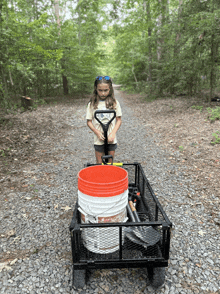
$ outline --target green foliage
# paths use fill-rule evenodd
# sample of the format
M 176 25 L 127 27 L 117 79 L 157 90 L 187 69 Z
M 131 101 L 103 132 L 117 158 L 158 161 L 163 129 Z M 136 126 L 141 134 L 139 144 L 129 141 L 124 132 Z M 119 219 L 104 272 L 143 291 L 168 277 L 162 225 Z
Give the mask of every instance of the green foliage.
M 218 84 L 219 64 L 219 54 L 218 49 L 220 41 L 220 2 L 216 0 L 204 1 L 203 2 L 194 0 L 184 1 L 180 7 L 180 1 L 171 0 L 169 5 L 164 1 L 150 1 L 141 0 L 137 1 L 126 1 L 126 16 L 122 22 L 114 25 L 114 30 L 116 43 L 113 50 L 115 58 L 114 60 L 117 71 L 115 77 L 120 84 L 122 84 L 130 90 L 133 89 L 139 92 L 144 92 L 150 95 L 160 96 L 170 94 L 186 93 L 190 96 L 198 93 L 209 86 L 210 90 L 210 97 Z
M 8 156 L 11 149 L 12 148 L 9 148 L 5 149 L 0 149 L 0 156 L 3 157 L 7 157 Z
M 37 109 L 38 106 L 45 105 L 46 103 L 46 101 L 45 100 L 40 98 L 41 99 L 37 99 L 35 100 L 32 108 L 35 109 Z
M 184 150 L 184 147 L 183 146 L 179 146 L 179 150 L 182 151 Z
M 2 157 L 6 157 L 5 151 L 4 150 L 0 150 L 0 154 Z
M 220 119 L 220 107 L 215 106 L 217 107 L 213 108 L 207 108 L 207 110 L 210 115 L 207 117 L 209 118 L 211 122 L 215 122 L 213 121 L 218 120 Z
M 216 139 L 210 143 L 214 145 L 216 144 L 219 144 L 220 142 L 220 132 L 218 131 L 217 131 L 211 135 Z
M 195 105 L 194 104 L 191 108 L 193 109 L 200 110 L 201 113 L 203 110 L 203 106 Z
M 220 2 L 216 0 L 202 1 L 195 0 L 181 1 L 173 0 L 167 1 L 163 0 L 111 1 L 95 0 L 73 1 L 59 0 L 60 15 L 54 15 L 54 2 L 29 0 L 28 5 L 26 0 L 19 0 L 14 3 L 3 0 L 1 6 L 0 47 L 0 105 L 6 108 L 10 107 L 10 98 L 22 95 L 37 99 L 47 96 L 91 92 L 93 88 L 94 77 L 100 74 L 113 76 L 114 83 L 120 84 L 130 92 L 137 92 L 146 94 L 147 99 L 182 93 L 193 95 L 210 88 L 210 99 L 213 94 L 219 78 L 220 10 Z
M 6 108 L 11 108 L 10 102 L 10 97 L 20 95 L 29 96 L 32 98 L 39 98 L 52 95 L 58 95 L 62 94 L 62 89 L 70 94 L 76 92 L 91 92 L 94 78 L 98 73 L 98 66 L 100 59 L 98 45 L 98 39 L 102 31 L 102 23 L 99 19 L 104 4 L 100 1 L 79 1 L 77 7 L 69 9 L 67 18 L 62 12 L 62 5 L 66 5 L 66 0 L 59 1 L 60 8 L 59 25 L 53 12 L 55 3 L 41 0 L 37 2 L 32 0 L 28 2 L 24 0 L 15 1 L 12 6 L 8 1 L 3 1 L 1 12 L 0 43 L 0 58 L 1 62 L 0 75 L 0 105 Z

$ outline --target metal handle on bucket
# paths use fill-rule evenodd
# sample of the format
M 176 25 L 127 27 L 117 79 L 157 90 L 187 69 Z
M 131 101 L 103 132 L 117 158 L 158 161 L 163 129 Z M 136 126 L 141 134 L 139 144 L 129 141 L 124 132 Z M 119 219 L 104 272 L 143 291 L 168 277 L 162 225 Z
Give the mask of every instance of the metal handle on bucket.
M 85 220 L 86 224 L 87 222 L 92 223 L 98 223 L 98 216 L 95 216 L 87 214 L 84 210 L 79 207 L 78 208 L 78 209 L 81 213 L 82 214 L 85 216 Z
M 107 212 L 113 208 L 121 201 L 123 197 L 123 193 L 122 192 L 120 199 L 110 207 L 109 207 L 105 210 L 98 214 L 102 214 Z M 91 210 L 89 205 L 87 205 L 88 210 L 91 212 L 93 211 Z M 95 218 L 99 216 L 97 215 L 94 216 Z
M 93 216 L 88 214 L 79 207 L 78 208 L 78 209 L 81 213 L 82 214 L 85 216 L 85 222 L 96 223 L 98 223 L 98 220 L 99 216 Z M 127 216 L 123 221 L 123 222 L 127 222 L 128 218 Z

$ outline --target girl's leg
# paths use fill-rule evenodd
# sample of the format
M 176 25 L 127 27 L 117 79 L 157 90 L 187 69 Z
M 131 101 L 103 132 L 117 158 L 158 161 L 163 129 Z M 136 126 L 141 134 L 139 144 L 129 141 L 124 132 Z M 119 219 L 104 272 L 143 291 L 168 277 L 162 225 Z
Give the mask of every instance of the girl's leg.
M 96 151 L 95 150 L 96 162 L 97 164 L 102 163 L 102 156 L 104 155 L 104 151 L 103 153 Z
M 108 154 L 113 156 L 113 161 L 114 159 L 114 157 L 115 151 L 109 151 Z M 109 163 L 112 163 L 112 159 L 109 159 Z
M 95 150 L 96 162 L 97 164 L 102 163 L 102 156 L 104 155 L 104 151 L 103 153 L 96 151 Z M 113 156 L 113 161 L 114 159 L 114 157 L 115 151 L 109 151 L 108 154 Z M 112 163 L 112 159 L 109 159 L 109 163 Z

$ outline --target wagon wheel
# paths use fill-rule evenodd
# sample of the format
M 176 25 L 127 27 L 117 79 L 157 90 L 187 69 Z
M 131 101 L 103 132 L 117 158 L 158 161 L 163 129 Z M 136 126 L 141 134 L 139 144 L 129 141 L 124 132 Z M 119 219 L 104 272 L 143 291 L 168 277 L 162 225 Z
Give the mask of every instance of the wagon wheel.
M 73 268 L 73 286 L 77 289 L 81 288 L 80 289 L 84 287 L 86 283 L 86 270 L 74 270 L 74 266 Z
M 165 278 L 165 267 L 156 267 L 154 268 L 151 267 L 147 268 L 148 273 L 148 277 L 151 284 L 154 289 L 158 288 L 164 284 Z

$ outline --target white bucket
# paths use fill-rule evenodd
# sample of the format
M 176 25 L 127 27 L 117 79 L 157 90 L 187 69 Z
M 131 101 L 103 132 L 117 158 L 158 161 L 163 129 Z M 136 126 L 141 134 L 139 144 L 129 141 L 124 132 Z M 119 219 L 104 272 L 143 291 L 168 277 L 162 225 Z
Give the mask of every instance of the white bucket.
M 127 171 L 121 168 L 114 166 L 109 166 L 106 165 L 102 166 L 96 166 L 88 167 L 80 171 L 78 177 L 78 196 L 79 210 L 81 213 L 81 223 L 104 223 L 125 222 L 127 219 L 127 215 L 126 206 L 128 202 L 128 178 Z M 111 253 L 119 249 L 119 227 L 109 227 L 107 228 L 87 228 L 83 229 L 82 235 L 84 246 L 89 250 L 93 252 L 102 254 Z

